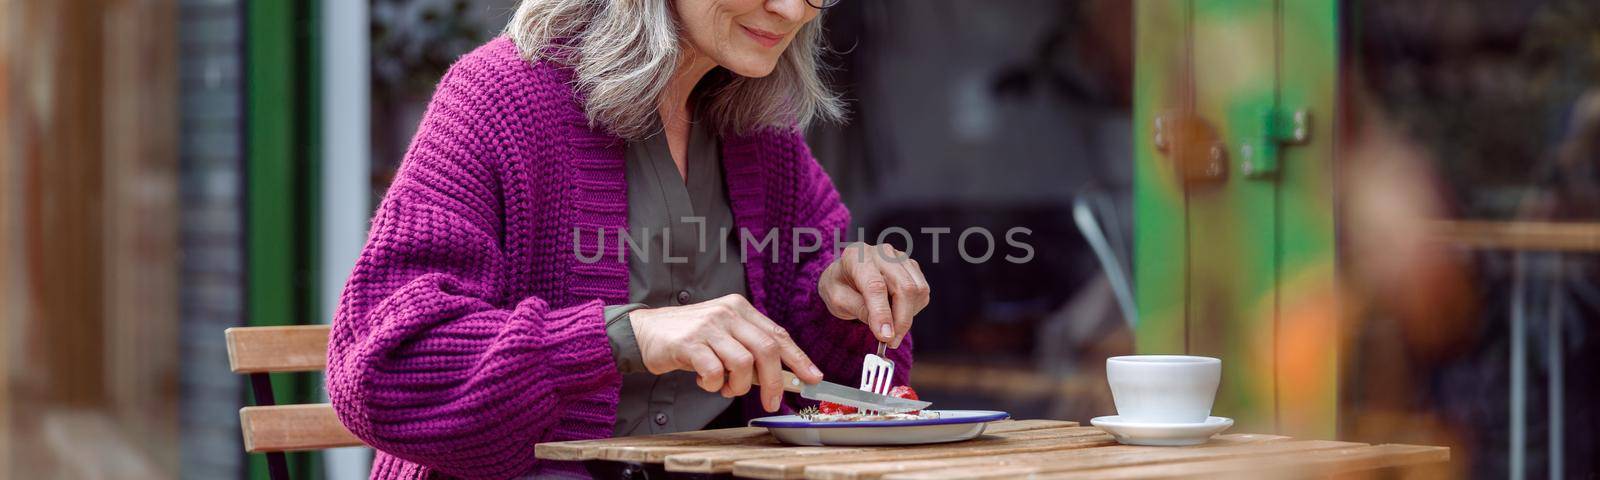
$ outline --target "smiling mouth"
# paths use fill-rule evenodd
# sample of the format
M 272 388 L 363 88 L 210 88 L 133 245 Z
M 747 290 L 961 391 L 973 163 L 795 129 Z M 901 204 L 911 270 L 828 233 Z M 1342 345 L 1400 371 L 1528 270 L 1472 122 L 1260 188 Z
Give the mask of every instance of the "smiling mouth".
M 782 41 L 784 37 L 781 35 L 750 27 L 740 25 L 746 34 L 759 43 L 766 47 L 773 47 Z

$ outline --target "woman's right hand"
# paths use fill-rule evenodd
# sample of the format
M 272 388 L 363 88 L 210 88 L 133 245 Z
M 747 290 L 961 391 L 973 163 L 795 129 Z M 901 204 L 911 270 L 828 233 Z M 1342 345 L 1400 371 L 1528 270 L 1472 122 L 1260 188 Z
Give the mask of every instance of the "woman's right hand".
M 805 383 L 815 383 L 822 380 L 822 373 L 791 338 L 786 330 L 756 310 L 742 295 L 728 295 L 713 300 L 682 306 L 635 310 L 628 315 L 645 365 L 651 373 L 659 375 L 678 370 L 695 372 L 698 376 L 697 383 L 702 389 L 731 397 L 746 394 L 753 385 L 760 385 L 763 408 L 769 412 L 777 411 L 783 392 L 781 369 L 785 365 Z

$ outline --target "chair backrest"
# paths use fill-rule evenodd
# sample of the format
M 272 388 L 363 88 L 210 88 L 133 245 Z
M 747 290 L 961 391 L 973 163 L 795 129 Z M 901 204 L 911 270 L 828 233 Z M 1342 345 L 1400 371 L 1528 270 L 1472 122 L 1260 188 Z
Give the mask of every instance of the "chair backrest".
M 325 369 L 329 331 L 328 325 L 243 327 L 230 328 L 224 331 L 231 369 L 234 373 L 251 375 L 258 406 L 246 406 L 239 411 L 245 450 L 250 453 L 278 453 L 364 445 L 361 441 L 348 431 L 338 419 L 330 404 L 274 405 L 267 374 L 272 373 L 319 371 Z

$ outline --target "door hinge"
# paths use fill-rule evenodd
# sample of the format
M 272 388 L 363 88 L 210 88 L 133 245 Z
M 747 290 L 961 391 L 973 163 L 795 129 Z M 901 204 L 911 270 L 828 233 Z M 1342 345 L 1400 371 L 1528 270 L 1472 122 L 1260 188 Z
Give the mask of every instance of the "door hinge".
M 1311 118 L 1309 111 L 1302 109 L 1290 111 L 1277 108 L 1270 108 L 1261 115 L 1260 137 L 1243 142 L 1240 148 L 1240 169 L 1246 178 L 1273 178 L 1278 174 L 1280 167 L 1280 150 L 1282 146 L 1305 144 L 1309 139 Z
M 1205 119 L 1188 112 L 1173 111 L 1160 114 L 1155 118 L 1152 140 L 1157 151 L 1168 157 L 1179 178 L 1184 182 L 1193 185 L 1203 184 L 1218 185 L 1225 183 L 1228 167 L 1226 144 L 1221 141 L 1215 128 Z

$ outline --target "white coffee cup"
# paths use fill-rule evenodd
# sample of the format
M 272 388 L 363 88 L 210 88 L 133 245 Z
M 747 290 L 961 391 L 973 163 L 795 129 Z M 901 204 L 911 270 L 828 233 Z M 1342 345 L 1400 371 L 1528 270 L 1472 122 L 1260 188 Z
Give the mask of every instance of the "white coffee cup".
M 1146 423 L 1203 423 L 1210 414 L 1221 377 L 1221 362 L 1218 358 L 1178 355 L 1133 355 L 1107 358 L 1106 373 L 1118 414 L 1124 421 Z

